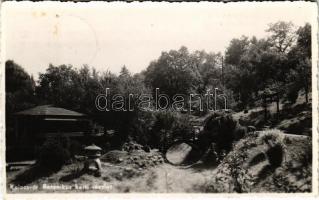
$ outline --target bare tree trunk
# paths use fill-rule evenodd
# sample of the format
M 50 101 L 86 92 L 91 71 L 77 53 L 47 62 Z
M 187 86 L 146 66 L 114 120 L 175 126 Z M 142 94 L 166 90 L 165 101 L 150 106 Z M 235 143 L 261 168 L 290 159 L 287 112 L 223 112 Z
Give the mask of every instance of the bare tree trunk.
M 267 119 L 267 100 L 265 96 L 263 102 L 264 100 L 263 105 L 264 103 L 263 107 L 264 105 L 264 119 L 266 123 Z
M 276 99 L 276 105 L 277 111 L 277 115 L 279 115 L 280 111 L 280 106 L 279 105 L 280 101 L 279 94 L 277 94 Z
M 308 79 L 306 69 L 303 70 L 304 74 L 304 82 L 305 86 L 304 84 L 305 94 L 305 98 L 307 104 L 309 100 L 308 96 L 309 88 L 308 83 Z
M 306 83 L 305 90 L 305 95 L 306 103 L 310 102 L 309 101 L 308 93 L 309 91 L 308 92 L 309 89 L 307 84 Z

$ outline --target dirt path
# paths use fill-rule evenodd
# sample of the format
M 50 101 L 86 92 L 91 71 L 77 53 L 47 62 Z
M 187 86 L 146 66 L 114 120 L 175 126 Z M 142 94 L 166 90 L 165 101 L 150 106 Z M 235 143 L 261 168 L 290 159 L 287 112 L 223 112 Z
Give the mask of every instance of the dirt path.
M 210 177 L 214 170 L 212 169 L 207 169 L 203 170 L 191 168 L 183 168 L 174 166 L 167 164 L 163 164 L 163 165 L 155 167 L 149 170 L 145 175 L 134 180 L 133 179 L 126 182 L 126 187 L 130 188 L 130 192 L 154 192 L 163 193 L 172 192 L 176 193 L 183 192 L 196 192 L 196 186 L 207 182 L 209 177 Z
M 210 174 L 211 174 L 213 170 L 198 170 L 191 168 L 186 169 L 184 168 L 177 167 L 170 165 L 166 164 L 154 169 L 155 172 L 157 176 L 155 183 L 156 188 L 157 192 L 194 192 L 194 186 L 207 182 Z

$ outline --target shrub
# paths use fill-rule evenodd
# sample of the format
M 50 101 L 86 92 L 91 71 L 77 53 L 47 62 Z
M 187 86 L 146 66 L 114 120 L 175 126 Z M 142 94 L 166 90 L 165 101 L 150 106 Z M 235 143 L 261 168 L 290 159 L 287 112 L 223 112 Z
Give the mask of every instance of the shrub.
M 44 144 L 42 146 L 39 151 L 37 162 L 41 168 L 45 168 L 49 170 L 56 171 L 60 170 L 63 165 L 70 159 L 70 153 L 68 149 L 69 145 L 69 141 L 68 138 L 64 137 L 57 137 L 55 138 L 48 138 Z
M 75 155 L 79 155 L 83 154 L 83 145 L 79 142 L 75 140 L 70 140 L 70 144 L 68 150 L 69 148 L 70 156 L 74 158 Z
M 259 143 L 261 144 L 265 143 L 270 145 L 279 144 L 283 145 L 284 143 L 284 139 L 285 137 L 283 133 L 279 130 L 274 129 L 270 129 L 270 130 L 265 131 L 260 134 Z
M 170 111 L 160 111 L 154 112 L 144 111 L 139 113 L 138 117 L 133 121 L 133 125 L 130 130 L 130 139 L 144 146 L 148 146 L 158 148 L 162 147 L 178 138 L 181 139 L 189 139 L 192 135 L 192 127 L 189 122 L 189 118 L 184 114 L 179 113 Z
M 156 113 L 155 118 L 156 118 L 154 124 L 152 128 L 152 135 L 154 136 L 152 146 L 154 146 L 158 148 L 160 146 L 166 146 L 170 143 L 174 142 L 177 139 L 184 139 L 186 140 L 191 138 L 193 133 L 191 124 L 189 123 L 189 119 L 186 115 L 179 113 L 168 111 L 161 111 Z
M 132 125 L 130 129 L 130 138 L 140 144 L 145 145 L 150 143 L 151 137 L 150 133 L 152 129 L 152 127 L 156 119 L 155 120 L 155 116 L 153 112 L 145 111 L 140 111 L 138 114 L 137 118 L 132 122 Z

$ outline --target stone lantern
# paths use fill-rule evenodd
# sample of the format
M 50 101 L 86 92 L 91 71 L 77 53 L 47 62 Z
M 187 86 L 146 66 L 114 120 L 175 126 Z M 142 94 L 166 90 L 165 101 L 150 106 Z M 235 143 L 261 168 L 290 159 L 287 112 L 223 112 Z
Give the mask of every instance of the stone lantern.
M 85 147 L 85 151 L 87 158 L 86 162 L 85 160 L 84 170 L 88 172 L 88 173 L 92 173 L 96 176 L 100 176 L 101 174 L 101 163 L 100 158 L 102 149 L 94 144 L 92 144 L 92 145 Z

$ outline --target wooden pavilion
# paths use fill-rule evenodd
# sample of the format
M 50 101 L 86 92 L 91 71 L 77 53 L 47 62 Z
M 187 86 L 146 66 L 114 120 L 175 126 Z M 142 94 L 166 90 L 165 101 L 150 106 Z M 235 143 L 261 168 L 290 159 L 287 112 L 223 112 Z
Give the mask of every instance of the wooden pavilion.
M 90 133 L 91 120 L 88 119 L 86 115 L 81 113 L 49 105 L 41 105 L 33 108 L 18 112 L 14 114 L 15 120 L 15 140 L 17 145 L 29 146 L 33 146 L 38 144 L 44 141 L 47 137 L 56 136 L 80 137 Z

